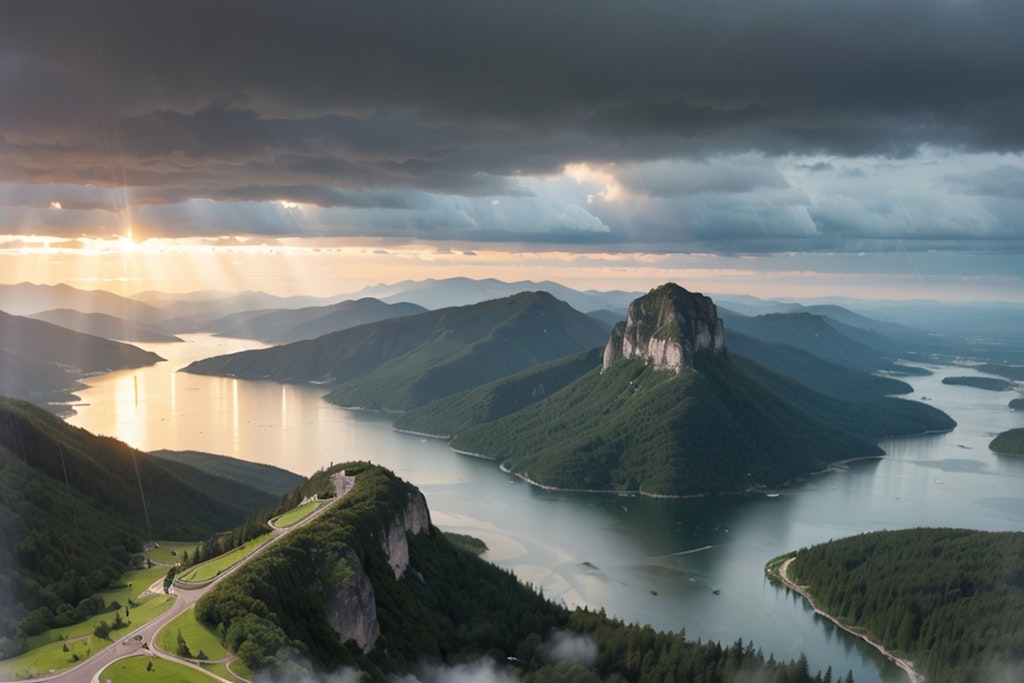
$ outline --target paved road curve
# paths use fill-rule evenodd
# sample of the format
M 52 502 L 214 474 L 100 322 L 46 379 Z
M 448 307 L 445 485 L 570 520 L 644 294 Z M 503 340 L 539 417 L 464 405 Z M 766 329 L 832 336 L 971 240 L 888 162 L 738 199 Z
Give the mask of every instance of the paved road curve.
M 49 683 L 100 683 L 99 674 L 114 662 L 120 659 L 142 653 L 170 660 L 199 669 L 212 678 L 227 683 L 233 683 L 201 669 L 195 662 L 158 649 L 154 644 L 154 639 L 159 630 L 198 601 L 204 595 L 241 566 L 292 531 L 309 523 L 350 491 L 355 483 L 355 477 L 347 476 L 343 471 L 332 476 L 337 495 L 301 521 L 288 527 L 281 527 L 271 524 L 272 538 L 240 562 L 224 571 L 212 581 L 198 588 L 187 590 L 177 586 L 171 588 L 171 593 L 176 596 L 174 603 L 166 612 L 119 639 L 113 644 L 72 668 L 57 674 L 26 680 L 32 683 L 45 681 Z

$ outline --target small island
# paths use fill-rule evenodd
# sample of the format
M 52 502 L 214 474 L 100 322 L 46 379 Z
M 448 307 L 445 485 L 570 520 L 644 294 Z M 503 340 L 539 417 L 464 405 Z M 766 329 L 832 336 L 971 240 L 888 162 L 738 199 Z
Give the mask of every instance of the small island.
M 1000 454 L 1018 456 L 1024 456 L 1024 428 L 1018 428 L 1009 430 L 998 435 L 990 442 L 989 446 L 990 450 Z
M 1016 411 L 1024 410 L 1024 398 L 1014 398 L 1009 403 L 1009 407 L 1013 410 L 1018 410 Z
M 912 681 L 926 680 L 930 683 L 992 680 L 993 672 L 979 667 L 978 662 L 1000 662 L 1000 671 L 1024 671 L 1024 663 L 1019 644 L 1024 641 L 1024 625 L 1019 618 L 1024 611 L 1021 558 L 1024 554 L 1024 532 L 988 532 L 960 529 L 909 529 L 868 533 L 807 548 L 772 560 L 765 568 L 769 578 L 802 595 L 821 614 L 875 646 L 905 670 Z
M 965 376 L 955 376 L 953 377 L 947 377 L 942 380 L 942 384 L 958 386 L 965 386 L 992 391 L 1006 391 L 1012 389 L 1012 383 L 1006 379 L 987 377 Z

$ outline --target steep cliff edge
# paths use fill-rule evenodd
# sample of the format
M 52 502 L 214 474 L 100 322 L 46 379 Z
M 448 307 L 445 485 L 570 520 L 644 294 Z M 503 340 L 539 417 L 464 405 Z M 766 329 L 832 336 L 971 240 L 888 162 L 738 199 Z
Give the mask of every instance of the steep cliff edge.
M 626 320 L 615 327 L 605 348 L 603 359 L 603 370 L 607 370 L 615 362 L 624 359 L 639 359 L 659 370 L 670 370 L 678 374 L 694 368 L 695 353 L 706 349 L 717 353 L 725 349 L 725 338 L 723 324 L 711 299 L 701 294 L 689 292 L 675 283 L 668 283 L 652 290 L 648 294 L 633 301 L 629 307 Z
M 352 550 L 347 550 L 339 560 L 334 574 L 340 578 L 333 589 L 326 591 L 328 621 L 343 643 L 353 639 L 364 653 L 370 652 L 375 646 L 380 635 L 380 624 L 376 607 L 377 602 L 373 584 L 359 557 Z M 396 580 L 402 579 L 410 561 L 409 535 L 418 535 L 430 530 L 430 517 L 425 498 L 417 489 L 408 492 L 408 501 L 404 508 L 391 513 L 391 522 L 386 527 L 372 530 L 373 535 L 379 535 L 381 547 Z

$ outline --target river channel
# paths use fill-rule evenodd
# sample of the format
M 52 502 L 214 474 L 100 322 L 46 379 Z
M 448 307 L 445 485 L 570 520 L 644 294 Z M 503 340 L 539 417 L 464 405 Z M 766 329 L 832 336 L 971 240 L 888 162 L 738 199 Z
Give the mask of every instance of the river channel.
M 726 496 L 679 500 L 542 491 L 501 472 L 493 462 L 453 454 L 443 442 L 396 433 L 385 416 L 341 410 L 321 400 L 325 388 L 191 375 L 176 371 L 195 359 L 260 346 L 257 342 L 191 335 L 183 343 L 141 345 L 169 359 L 155 366 L 92 377 L 68 423 L 120 439 L 140 449 L 201 450 L 274 465 L 305 475 L 338 462 L 364 459 L 387 467 L 425 492 L 435 525 L 482 538 L 490 549 L 485 557 L 543 590 L 546 596 L 573 606 L 603 607 L 609 614 L 664 630 L 685 630 L 689 637 L 731 643 L 741 638 L 779 659 L 806 653 L 813 672 L 831 666 L 838 675 L 852 669 L 858 683 L 904 681 L 905 676 L 872 649 L 813 614 L 802 600 L 763 579 L 763 563 L 785 551 L 866 531 L 921 526 L 947 526 L 991 530 L 1024 529 L 1024 461 L 995 455 L 986 446 L 996 433 L 1024 425 L 1024 414 L 1010 411 L 1007 402 L 1018 394 L 944 385 L 943 376 L 976 374 L 963 368 L 934 366 L 932 375 L 909 379 L 916 391 L 907 400 L 927 401 L 951 415 L 959 424 L 952 433 L 883 442 L 887 457 L 854 463 L 848 469 L 817 476 L 803 486 L 773 495 Z

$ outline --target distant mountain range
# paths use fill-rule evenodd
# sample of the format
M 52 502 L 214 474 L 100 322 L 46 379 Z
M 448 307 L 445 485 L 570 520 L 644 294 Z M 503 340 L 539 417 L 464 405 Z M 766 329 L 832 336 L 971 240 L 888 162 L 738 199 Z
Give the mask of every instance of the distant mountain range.
M 215 332 L 219 336 L 253 339 L 274 344 L 282 344 L 316 337 L 373 322 L 423 313 L 428 309 L 409 303 L 388 304 L 372 298 L 363 298 L 358 300 L 349 300 L 326 306 L 307 307 L 296 309 L 278 309 L 241 312 L 211 321 L 203 326 L 203 331 Z
M 182 341 L 179 337 L 165 332 L 154 326 L 138 323 L 104 313 L 84 313 L 71 309 L 63 308 L 49 310 L 27 316 L 39 320 L 82 333 L 119 341 L 143 343 L 165 343 Z

